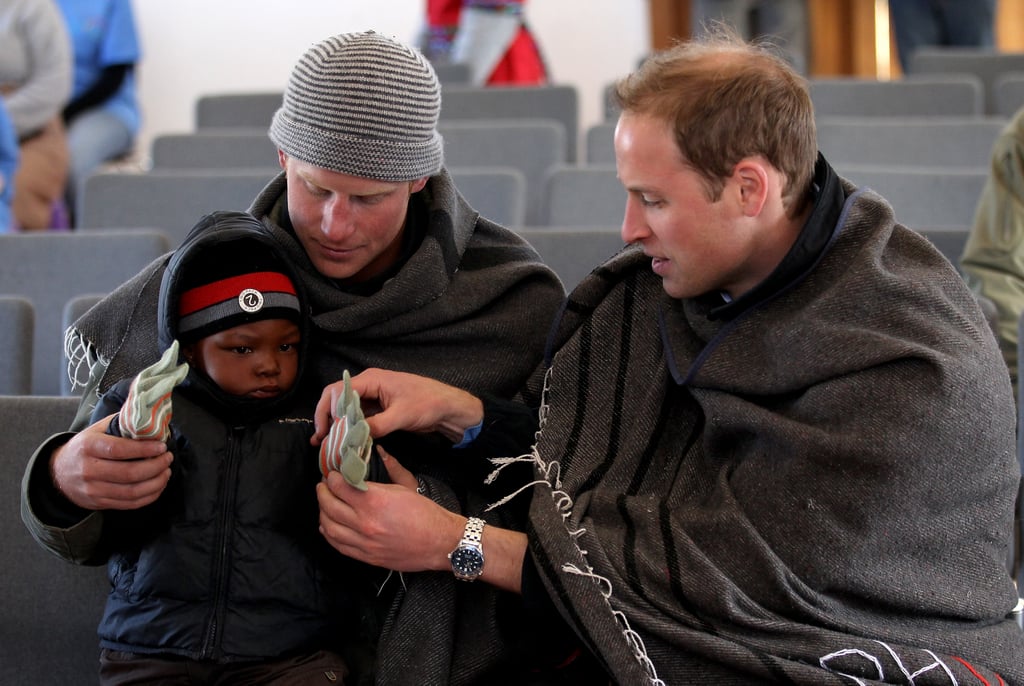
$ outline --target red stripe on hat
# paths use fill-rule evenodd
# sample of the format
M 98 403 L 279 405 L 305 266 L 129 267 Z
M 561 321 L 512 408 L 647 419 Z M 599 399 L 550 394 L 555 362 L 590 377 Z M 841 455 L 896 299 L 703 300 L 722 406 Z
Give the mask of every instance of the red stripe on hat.
M 179 316 L 185 316 L 221 302 L 237 298 L 245 289 L 254 289 L 263 293 L 270 292 L 281 292 L 297 295 L 294 285 L 288 277 L 278 272 L 254 272 L 228 278 L 188 290 L 182 294 L 179 304 Z

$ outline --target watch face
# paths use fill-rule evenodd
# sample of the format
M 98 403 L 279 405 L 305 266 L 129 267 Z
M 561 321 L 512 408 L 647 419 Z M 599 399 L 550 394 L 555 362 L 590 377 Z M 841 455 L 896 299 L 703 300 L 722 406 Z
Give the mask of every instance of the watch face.
M 460 547 L 451 553 L 450 559 L 454 573 L 458 576 L 473 577 L 477 576 L 481 572 L 483 564 L 483 558 L 482 554 L 478 549 L 470 547 Z

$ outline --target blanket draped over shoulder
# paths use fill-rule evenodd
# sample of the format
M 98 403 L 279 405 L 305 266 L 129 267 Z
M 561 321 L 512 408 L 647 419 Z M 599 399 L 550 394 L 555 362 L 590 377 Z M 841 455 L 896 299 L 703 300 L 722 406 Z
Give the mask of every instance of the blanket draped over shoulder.
M 1017 479 L 1013 406 L 1006 369 L 977 304 L 955 270 L 920 236 L 894 223 L 891 208 L 872 192 L 851 195 L 831 244 L 816 266 L 782 292 L 727 322 L 711 320 L 697 301 L 670 300 L 640 251 L 627 250 L 586 279 L 570 297 L 545 382 L 540 435 L 533 455 L 541 483 L 533 493 L 530 516 L 531 554 L 562 614 L 605 662 L 617 683 L 989 684 L 1024 684 L 1024 637 L 1008 615 L 1017 598 L 1005 565 Z

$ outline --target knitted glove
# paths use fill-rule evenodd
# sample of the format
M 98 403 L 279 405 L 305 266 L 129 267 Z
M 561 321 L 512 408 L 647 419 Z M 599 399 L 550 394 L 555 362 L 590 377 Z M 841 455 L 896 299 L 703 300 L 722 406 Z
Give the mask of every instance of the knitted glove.
M 340 471 L 348 483 L 361 490 L 367 490 L 365 479 L 371 455 L 372 441 L 368 424 L 361 409 L 359 394 L 352 389 L 349 373 L 346 369 L 343 373 L 344 391 L 338 399 L 335 413 L 336 419 L 320 447 L 319 464 L 321 472 L 326 477 L 330 470 Z
M 137 439 L 149 439 L 164 440 L 168 439 L 172 410 L 171 395 L 173 388 L 184 380 L 189 370 L 187 363 L 177 364 L 179 344 L 175 340 L 158 362 L 144 369 L 133 379 L 126 399 L 120 410 L 118 419 L 121 434 L 126 437 Z

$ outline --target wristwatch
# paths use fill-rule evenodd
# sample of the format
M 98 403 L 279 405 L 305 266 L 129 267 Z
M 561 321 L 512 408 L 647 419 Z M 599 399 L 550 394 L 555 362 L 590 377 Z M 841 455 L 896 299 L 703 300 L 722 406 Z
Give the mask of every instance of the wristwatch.
M 484 562 L 481 539 L 485 523 L 482 519 L 471 517 L 467 522 L 462 540 L 454 550 L 448 554 L 455 578 L 465 581 L 474 581 L 482 574 Z

